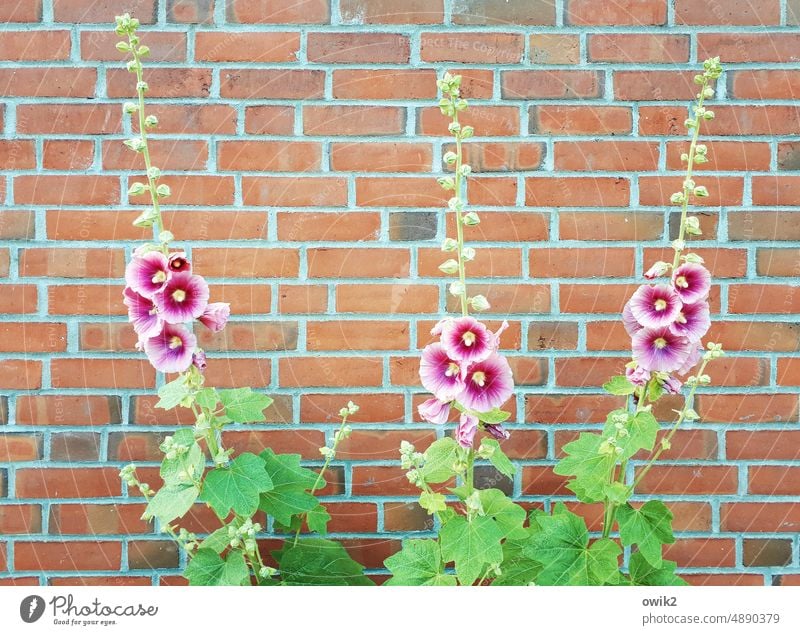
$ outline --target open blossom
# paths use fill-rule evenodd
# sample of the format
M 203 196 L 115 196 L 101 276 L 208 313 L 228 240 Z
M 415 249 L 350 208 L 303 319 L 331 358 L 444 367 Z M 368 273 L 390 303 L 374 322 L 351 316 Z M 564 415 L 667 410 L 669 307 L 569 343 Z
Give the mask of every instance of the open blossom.
M 224 329 L 230 314 L 230 304 L 226 303 L 217 302 L 208 304 L 203 314 L 197 320 L 213 332 L 217 333 Z
M 643 328 L 636 319 L 633 314 L 630 307 L 630 299 L 625 305 L 622 314 L 622 318 L 623 324 L 627 332 L 631 336 Z
M 466 363 L 482 361 L 493 352 L 495 339 L 493 334 L 479 321 L 472 317 L 466 316 L 448 322 L 442 326 L 441 343 L 444 350 L 450 358 Z
M 166 324 L 161 333 L 144 341 L 144 350 L 150 362 L 158 371 L 167 373 L 176 372 L 184 372 L 192 363 L 197 341 L 195 336 L 184 327 L 180 325 Z
M 512 371 L 506 359 L 497 353 L 493 353 L 486 360 L 472 364 L 467 371 L 462 390 L 456 399 L 468 409 L 479 412 L 486 412 L 503 405 L 512 396 L 514 385 Z
M 156 306 L 152 299 L 143 296 L 128 287 L 124 289 L 124 297 L 123 301 L 128 310 L 129 319 L 140 339 L 146 339 L 158 335 L 161 331 L 163 327 L 163 322 L 161 318 L 158 314 Z
M 419 373 L 423 386 L 441 401 L 448 402 L 452 401 L 463 388 L 462 370 L 458 362 L 449 357 L 440 343 L 428 344 L 423 350 Z
M 164 320 L 172 324 L 186 322 L 201 316 L 206 308 L 209 296 L 209 288 L 203 277 L 186 273 L 179 273 L 172 275 L 162 291 L 156 295 L 156 302 Z
M 187 272 L 191 272 L 191 265 L 184 252 L 176 252 L 171 254 L 168 259 L 168 267 L 170 271 L 174 273 Z
M 431 423 L 438 424 L 445 424 L 448 420 L 451 407 L 449 402 L 445 402 L 435 398 L 427 400 L 418 406 L 418 411 L 422 419 Z
M 632 338 L 634 357 L 639 365 L 650 371 L 672 372 L 680 368 L 691 353 L 693 345 L 686 337 L 676 335 L 667 327 L 659 328 L 646 328 L 636 333 Z
M 679 375 L 686 375 L 691 369 L 695 367 L 702 357 L 703 352 L 703 348 L 695 343 L 693 343 L 692 348 L 684 363 L 674 372 Z
M 156 251 L 150 251 L 133 257 L 126 267 L 125 278 L 128 287 L 143 296 L 151 298 L 157 293 L 163 290 L 170 277 L 167 257 L 163 253 Z
M 677 293 L 670 287 L 666 285 L 642 285 L 632 296 L 629 303 L 632 314 L 641 326 L 652 329 L 666 326 L 673 322 L 681 309 L 682 303 Z
M 681 310 L 673 323 L 669 327 L 671 331 L 677 335 L 681 335 L 686 337 L 693 342 L 699 341 L 706 333 L 710 327 L 711 322 L 709 306 L 706 301 L 699 301 L 692 304 L 683 304 Z
M 684 263 L 673 272 L 673 283 L 675 290 L 684 304 L 691 304 L 705 298 L 710 290 L 711 284 L 711 277 L 709 272 L 706 268 L 699 264 L 693 263 Z
M 471 415 L 465 414 L 461 414 L 459 422 L 455 432 L 455 438 L 461 447 L 466 448 L 471 448 L 478 428 L 478 419 Z
M 634 368 L 629 367 L 625 370 L 627 379 L 630 383 L 636 386 L 644 386 L 651 380 L 651 372 L 641 366 L 637 366 Z

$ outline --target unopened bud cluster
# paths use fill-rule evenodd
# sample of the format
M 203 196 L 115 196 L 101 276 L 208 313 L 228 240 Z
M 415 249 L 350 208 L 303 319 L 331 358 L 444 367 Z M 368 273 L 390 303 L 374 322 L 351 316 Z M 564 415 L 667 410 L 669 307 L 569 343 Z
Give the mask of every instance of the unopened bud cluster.
M 623 448 L 618 445 L 621 440 L 629 436 L 629 432 L 626 426 L 628 419 L 628 415 L 624 413 L 615 413 L 611 415 L 611 422 L 613 426 L 611 435 L 602 441 L 598 450 L 599 454 L 610 454 L 616 456 L 623 454 Z
M 254 523 L 251 519 L 247 519 L 238 528 L 234 525 L 229 525 L 227 529 L 230 547 L 235 549 L 242 548 L 248 553 L 253 553 L 257 550 L 256 535 L 262 530 L 262 526 L 258 522 Z

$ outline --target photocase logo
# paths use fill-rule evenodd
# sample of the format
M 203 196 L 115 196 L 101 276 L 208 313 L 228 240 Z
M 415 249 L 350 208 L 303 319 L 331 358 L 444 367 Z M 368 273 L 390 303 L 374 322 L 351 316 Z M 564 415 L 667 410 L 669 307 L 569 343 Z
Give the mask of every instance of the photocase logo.
M 45 602 L 43 598 L 37 595 L 31 595 L 24 598 L 20 605 L 20 616 L 23 621 L 27 623 L 34 623 L 42 617 L 45 609 Z

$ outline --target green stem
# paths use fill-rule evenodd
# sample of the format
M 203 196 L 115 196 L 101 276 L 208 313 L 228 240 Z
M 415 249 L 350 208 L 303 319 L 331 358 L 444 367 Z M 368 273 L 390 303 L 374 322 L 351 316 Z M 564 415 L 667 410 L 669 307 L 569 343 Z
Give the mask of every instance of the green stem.
M 461 207 L 457 205 L 455 210 L 456 218 L 457 240 L 458 245 L 457 250 L 459 281 L 461 285 L 461 290 L 460 299 L 462 316 L 467 316 L 469 312 L 466 285 L 465 261 L 463 252 L 464 248 L 464 240 L 463 219 Z M 457 132 L 455 136 L 456 140 L 456 156 L 455 195 L 459 202 L 462 202 L 463 179 L 462 175 L 463 155 L 461 134 Z M 458 124 L 458 111 L 454 109 L 457 97 L 451 95 L 451 102 L 454 108 L 453 122 Z

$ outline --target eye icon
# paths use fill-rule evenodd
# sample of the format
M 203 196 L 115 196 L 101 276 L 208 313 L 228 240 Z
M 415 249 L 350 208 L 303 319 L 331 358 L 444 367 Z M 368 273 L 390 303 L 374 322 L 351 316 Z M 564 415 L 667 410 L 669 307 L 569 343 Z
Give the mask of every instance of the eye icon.
M 23 621 L 27 623 L 34 623 L 42 617 L 45 609 L 45 602 L 43 598 L 37 595 L 31 595 L 24 598 L 20 605 L 20 616 Z

